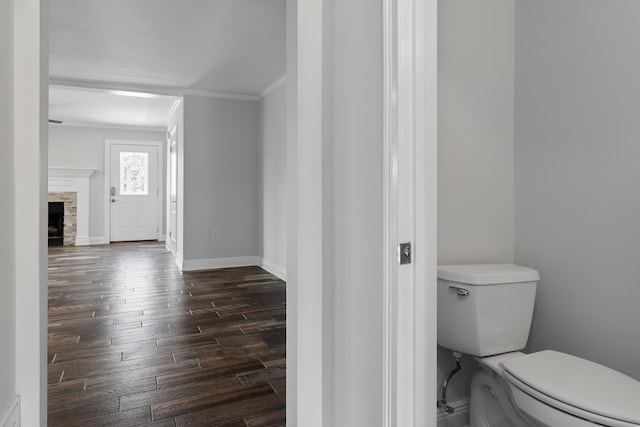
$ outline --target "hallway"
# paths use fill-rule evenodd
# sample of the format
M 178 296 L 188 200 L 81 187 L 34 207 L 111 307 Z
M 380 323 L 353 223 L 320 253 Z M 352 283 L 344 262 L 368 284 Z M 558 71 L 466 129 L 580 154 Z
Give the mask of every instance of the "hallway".
M 285 426 L 285 283 L 258 267 L 233 268 L 185 273 L 179 271 L 173 259 L 162 244 L 153 242 L 136 242 L 97 246 L 49 248 L 48 375 L 48 418 L 50 426 L 150 425 L 155 426 Z

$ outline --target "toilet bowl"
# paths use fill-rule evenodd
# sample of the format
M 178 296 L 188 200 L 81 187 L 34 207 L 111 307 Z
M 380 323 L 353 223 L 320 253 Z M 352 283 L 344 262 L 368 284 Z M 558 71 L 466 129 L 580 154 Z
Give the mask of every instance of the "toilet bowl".
M 514 352 L 477 359 L 481 367 L 472 379 L 470 425 L 485 427 L 529 426 L 592 427 L 596 425 L 622 427 L 640 426 L 640 383 L 632 378 L 598 364 L 556 351 L 547 350 L 530 354 Z
M 614 370 L 578 357 L 550 350 L 527 354 L 520 352 L 526 343 L 530 328 L 536 286 L 539 276 L 537 271 L 525 267 L 507 264 L 493 265 L 474 265 L 440 266 L 438 270 L 438 342 L 441 346 L 476 357 L 480 365 L 472 380 L 470 406 L 470 427 L 592 427 L 596 426 L 625 427 L 640 426 L 640 382 Z

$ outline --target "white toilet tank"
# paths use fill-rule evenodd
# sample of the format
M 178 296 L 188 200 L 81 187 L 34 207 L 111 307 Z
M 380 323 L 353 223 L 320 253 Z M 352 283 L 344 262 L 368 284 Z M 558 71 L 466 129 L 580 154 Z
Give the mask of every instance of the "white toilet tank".
M 512 264 L 475 264 L 473 265 L 443 265 L 438 267 L 438 344 L 443 347 L 471 355 L 481 357 L 514 351 L 524 348 L 527 342 L 531 324 L 537 283 L 540 274 L 534 269 Z

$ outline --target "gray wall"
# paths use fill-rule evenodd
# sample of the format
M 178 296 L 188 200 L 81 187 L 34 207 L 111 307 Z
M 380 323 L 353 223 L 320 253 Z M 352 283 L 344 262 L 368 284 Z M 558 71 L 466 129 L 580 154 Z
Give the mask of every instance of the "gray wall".
M 382 219 L 382 147 L 382 9 L 380 3 L 366 0 L 326 0 L 320 3 L 301 2 L 287 16 L 299 38 L 288 41 L 288 83 L 292 89 L 288 97 L 288 139 L 287 150 L 289 190 L 288 204 L 295 225 L 288 228 L 288 272 L 287 306 L 288 338 L 292 319 L 297 333 L 287 344 L 287 370 L 291 369 L 290 356 L 294 364 L 294 379 L 288 374 L 287 383 L 296 380 L 297 393 L 288 389 L 288 425 L 308 426 L 321 425 L 359 427 L 380 425 L 382 421 L 382 269 L 383 264 Z
M 286 84 L 282 84 L 276 89 L 261 99 L 259 103 L 261 166 L 260 186 L 261 206 L 261 254 L 264 263 L 286 272 L 286 240 L 287 232 L 286 228 L 287 216 L 287 151 Z
M 438 264 L 483 263 L 513 262 L 514 252 L 514 61 L 514 0 L 488 0 L 480 2 L 465 0 L 445 0 L 438 3 L 438 245 Z M 447 399 L 453 401 L 469 395 L 469 383 L 476 366 L 474 359 L 464 357 L 463 370 L 452 380 Z M 455 362 L 450 351 L 439 347 L 438 358 L 438 388 Z
M 286 42 L 287 58 L 286 119 L 287 174 L 288 178 L 286 191 L 287 205 L 286 252 L 287 268 L 286 317 L 287 321 L 286 334 L 287 370 L 286 381 L 287 393 L 286 416 L 289 423 L 292 427 L 297 426 L 298 414 L 298 317 L 298 270 L 297 265 L 298 247 L 297 181 L 291 178 L 298 176 L 297 162 L 298 104 L 297 100 L 298 94 L 298 58 L 297 54 L 298 44 L 298 4 L 297 0 L 286 0 L 287 28 L 287 38 Z
M 3 232 L 3 243 L 0 247 L 0 274 L 2 278 L 0 285 L 2 296 L 0 303 L 0 361 L 0 419 L 5 415 L 16 393 L 15 373 L 16 349 L 15 332 L 16 324 L 15 320 L 16 314 L 15 305 L 16 299 L 15 258 L 14 254 L 15 246 L 14 224 L 15 214 L 14 189 L 15 185 L 14 170 L 14 130 L 13 49 L 14 42 L 13 35 L 13 0 L 0 0 L 0 122 L 3 130 L 2 147 L 3 154 L 0 158 L 0 180 L 3 184 L 0 188 L 0 199 L 4 205 L 0 211 L 0 223 L 5 225 Z
M 108 236 L 104 236 L 104 165 L 105 139 L 139 140 L 150 141 L 167 141 L 164 131 L 151 131 L 137 130 L 49 125 L 49 167 L 60 168 L 96 169 L 90 180 L 90 235 L 93 240 L 102 240 L 108 243 Z M 165 161 L 159 167 L 159 172 L 165 175 L 166 167 Z M 163 179 L 163 186 L 160 190 L 163 199 L 166 193 L 166 184 Z M 163 219 L 166 208 L 163 202 Z M 163 142 L 162 147 L 167 147 Z M 164 223 L 161 229 L 165 229 Z
M 333 283 L 333 315 L 334 359 L 333 400 L 335 421 L 328 420 L 327 425 L 358 427 L 380 425 L 382 418 L 382 347 L 383 242 L 382 193 L 383 171 L 382 151 L 383 141 L 382 119 L 383 115 L 382 82 L 382 8 L 379 3 L 366 0 L 336 0 L 325 5 L 325 28 L 332 30 L 326 40 L 324 67 L 327 74 L 322 83 L 324 88 L 323 135 L 327 143 L 323 156 L 327 161 L 325 172 L 329 176 L 325 183 L 324 226 L 333 233 L 326 243 L 325 256 L 334 273 L 327 278 L 326 283 Z
M 539 269 L 541 275 L 529 350 L 552 348 L 596 361 L 640 379 L 640 309 L 640 246 L 640 166 L 640 1 L 550 0 L 526 1 L 518 0 L 516 8 L 516 217 L 516 262 Z
M 259 255 L 259 146 L 258 106 L 256 102 L 194 96 L 184 96 L 184 167 L 183 171 L 184 215 L 184 260 L 189 261 L 252 256 Z M 218 237 L 214 240 L 212 231 L 218 229 Z
M 438 184 L 438 264 L 513 261 L 514 192 L 513 183 L 514 117 L 514 0 L 491 0 L 479 2 L 464 0 L 439 1 L 438 32 Z

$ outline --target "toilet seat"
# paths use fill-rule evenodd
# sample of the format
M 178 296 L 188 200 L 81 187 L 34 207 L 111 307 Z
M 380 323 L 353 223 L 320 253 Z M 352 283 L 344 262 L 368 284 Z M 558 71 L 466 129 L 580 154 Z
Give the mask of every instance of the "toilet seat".
M 573 356 L 549 350 L 545 350 L 504 361 L 502 365 L 505 379 L 526 394 L 550 406 L 579 418 L 603 425 L 624 427 L 631 426 L 640 426 L 640 383 L 634 379 L 604 366 Z

